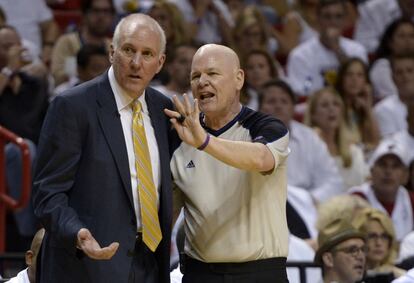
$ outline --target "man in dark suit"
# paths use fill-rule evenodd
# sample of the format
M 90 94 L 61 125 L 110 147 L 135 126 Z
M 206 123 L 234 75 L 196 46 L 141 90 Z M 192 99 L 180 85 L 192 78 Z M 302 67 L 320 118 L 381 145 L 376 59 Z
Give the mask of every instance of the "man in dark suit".
M 133 14 L 121 20 L 115 30 L 110 52 L 111 67 L 108 72 L 90 81 L 73 88 L 55 99 L 50 107 L 43 127 L 39 144 L 38 159 L 35 170 L 34 213 L 40 218 L 46 229 L 41 255 L 40 282 L 169 282 L 169 255 L 172 206 L 169 161 L 169 122 L 162 109 L 172 107 L 170 100 L 157 91 L 147 87 L 152 78 L 164 65 L 166 40 L 162 29 L 151 17 L 141 14 Z

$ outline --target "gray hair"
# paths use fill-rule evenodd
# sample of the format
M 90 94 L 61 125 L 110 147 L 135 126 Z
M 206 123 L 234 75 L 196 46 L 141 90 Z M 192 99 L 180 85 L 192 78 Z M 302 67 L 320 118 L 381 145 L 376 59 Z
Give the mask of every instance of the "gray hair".
M 144 25 L 160 35 L 160 55 L 165 53 L 166 47 L 166 38 L 165 33 L 163 29 L 156 20 L 149 16 L 145 14 L 138 13 L 134 13 L 123 18 L 121 20 L 117 25 L 114 32 L 112 42 L 114 48 L 118 48 L 121 35 L 121 27 L 130 23 L 131 22 L 135 23 L 137 26 Z

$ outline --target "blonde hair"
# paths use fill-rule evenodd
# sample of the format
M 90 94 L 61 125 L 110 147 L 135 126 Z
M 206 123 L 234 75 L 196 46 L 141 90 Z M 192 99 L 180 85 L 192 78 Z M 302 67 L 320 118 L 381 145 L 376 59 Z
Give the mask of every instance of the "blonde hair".
M 389 252 L 380 264 L 382 265 L 389 264 L 393 265 L 397 255 L 398 251 L 398 244 L 396 238 L 394 226 L 392 221 L 389 216 L 385 213 L 381 211 L 371 207 L 370 208 L 366 208 L 359 211 L 356 215 L 352 221 L 352 224 L 363 233 L 368 233 L 366 225 L 369 221 L 378 221 L 385 231 L 390 238 L 390 243 Z
M 236 41 L 237 42 L 244 34 L 246 29 L 254 24 L 258 24 L 260 27 L 262 32 L 262 36 L 260 44 L 263 50 L 267 50 L 267 43 L 270 36 L 266 27 L 266 19 L 258 8 L 254 5 L 247 5 L 243 10 L 237 17 L 235 22 L 235 26 L 233 30 L 233 35 Z M 240 51 L 245 52 L 245 49 Z
M 315 92 L 308 101 L 307 113 L 306 111 L 305 116 L 305 123 L 311 127 L 315 128 L 319 128 L 319 124 L 318 126 L 312 117 L 316 114 L 315 113 L 317 104 L 320 98 L 324 93 L 328 93 L 332 94 L 339 103 L 341 108 L 340 123 L 338 128 L 335 134 L 335 143 L 338 149 L 339 155 L 343 163 L 344 168 L 348 168 L 352 165 L 351 142 L 350 136 L 346 126 L 346 123 L 343 116 L 343 112 L 345 108 L 344 103 L 342 99 L 335 89 L 331 87 L 325 87 Z
M 171 45 L 176 46 L 184 44 L 190 44 L 190 39 L 189 34 L 185 26 L 184 17 L 178 7 L 173 3 L 168 2 L 164 0 L 155 0 L 149 12 L 155 8 L 162 9 L 166 10 L 168 14 L 171 19 L 171 23 L 172 27 L 171 28 L 173 32 L 173 39 L 168 39 L 168 44 Z

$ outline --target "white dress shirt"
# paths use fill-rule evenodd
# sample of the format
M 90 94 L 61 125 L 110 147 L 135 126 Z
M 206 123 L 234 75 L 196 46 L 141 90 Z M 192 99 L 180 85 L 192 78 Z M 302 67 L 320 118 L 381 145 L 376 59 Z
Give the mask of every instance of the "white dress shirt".
M 112 66 L 111 66 L 108 73 L 110 84 L 115 97 L 117 108 L 119 113 L 124 135 L 128 155 L 129 167 L 130 171 L 132 192 L 134 203 L 134 207 L 137 220 L 137 226 L 139 230 L 141 227 L 141 217 L 139 199 L 137 185 L 137 174 L 135 166 L 135 155 L 133 146 L 132 129 L 132 110 L 130 105 L 133 101 L 133 98 L 129 97 L 117 82 L 115 78 Z M 145 130 L 151 161 L 154 184 L 159 191 L 161 183 L 161 177 L 159 151 L 154 131 L 149 114 L 147 105 L 145 99 L 145 92 L 138 98 L 141 103 Z
M 309 127 L 296 121 L 291 121 L 289 126 L 290 134 L 289 146 L 291 152 L 288 158 L 288 184 L 306 189 L 311 193 L 316 200 L 321 201 L 327 200 L 331 197 L 344 193 L 344 186 L 334 159 L 330 154 L 324 141 Z
M 398 95 L 394 95 L 387 97 L 374 106 L 374 114 L 377 120 L 380 130 L 381 136 L 386 137 L 391 135 L 399 131 L 406 130 L 408 126 L 406 118 L 407 116 L 407 108 L 405 104 L 401 101 Z
M 325 86 L 325 76 L 327 72 L 336 74 L 338 68 L 340 64 L 334 52 L 326 48 L 320 41 L 319 37 L 314 37 L 299 45 L 292 50 L 288 58 L 287 65 L 287 74 L 289 82 L 296 94 L 304 96 L 308 96 Z M 360 43 L 340 36 L 339 44 L 344 53 L 349 57 L 356 57 L 362 59 L 364 62 L 368 62 L 366 50 Z

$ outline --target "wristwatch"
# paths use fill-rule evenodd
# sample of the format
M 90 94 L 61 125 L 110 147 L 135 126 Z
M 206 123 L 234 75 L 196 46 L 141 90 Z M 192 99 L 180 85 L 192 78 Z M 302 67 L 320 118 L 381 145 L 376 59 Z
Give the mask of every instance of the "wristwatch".
M 0 72 L 2 74 L 8 78 L 10 78 L 13 74 L 14 73 L 10 68 L 6 66 L 7 67 L 3 67 Z

